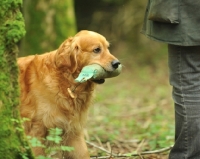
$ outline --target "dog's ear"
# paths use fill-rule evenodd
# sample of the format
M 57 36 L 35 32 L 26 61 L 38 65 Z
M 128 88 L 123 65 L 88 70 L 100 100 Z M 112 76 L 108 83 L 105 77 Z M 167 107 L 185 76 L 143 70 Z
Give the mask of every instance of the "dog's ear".
M 73 42 L 73 37 L 71 37 L 69 38 L 62 43 L 58 49 L 55 56 L 55 62 L 57 67 L 59 68 L 64 67 L 70 71 L 70 73 L 74 73 L 77 68 L 77 55 L 79 47 L 78 46 L 76 42 L 74 40 Z

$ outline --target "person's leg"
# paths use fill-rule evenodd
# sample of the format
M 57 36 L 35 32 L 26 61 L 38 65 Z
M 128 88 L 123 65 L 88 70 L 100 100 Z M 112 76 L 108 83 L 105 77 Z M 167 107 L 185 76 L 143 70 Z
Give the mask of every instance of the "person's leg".
M 192 46 L 186 47 L 182 46 L 168 45 L 169 64 L 170 78 L 170 83 L 173 87 L 173 98 L 175 105 L 175 144 L 171 151 L 169 155 L 169 159 L 200 159 L 200 46 Z

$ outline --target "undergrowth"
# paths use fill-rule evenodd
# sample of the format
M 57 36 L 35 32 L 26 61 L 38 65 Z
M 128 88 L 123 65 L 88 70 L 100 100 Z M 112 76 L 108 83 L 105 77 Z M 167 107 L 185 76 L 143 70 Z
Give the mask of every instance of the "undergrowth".
M 123 66 L 122 73 L 118 77 L 106 80 L 105 84 L 99 85 L 96 92 L 96 97 L 92 109 L 90 109 L 87 127 L 88 133 L 87 139 L 92 142 L 96 142 L 99 146 L 108 143 L 111 145 L 110 149 L 114 150 L 115 144 L 121 142 L 136 141 L 135 147 L 132 147 L 128 150 L 122 147 L 117 149 L 116 152 L 120 153 L 137 150 L 140 143 L 140 151 L 154 150 L 171 146 L 174 141 L 174 114 L 173 105 L 171 97 L 171 87 L 168 81 L 167 54 L 166 49 L 163 49 L 163 55 L 154 62 L 154 65 L 149 65 L 148 63 L 138 64 L 137 58 L 131 55 L 122 60 Z M 96 155 L 103 152 L 92 148 L 89 150 Z
M 69 151 L 74 151 L 74 149 L 73 147 L 65 146 L 61 144 L 62 138 L 61 136 L 63 132 L 62 133 L 62 129 L 57 128 L 53 128 L 49 130 L 49 135 L 44 139 L 42 139 L 46 141 L 44 142 L 50 142 L 54 145 L 52 146 L 47 146 L 43 144 L 42 143 L 42 142 L 35 137 L 27 136 L 29 137 L 27 137 L 31 146 L 31 147 L 35 148 L 33 147 L 37 147 L 44 148 L 45 150 L 46 155 L 47 153 L 47 158 L 46 156 L 42 156 L 42 155 L 36 157 L 36 159 L 54 159 L 51 157 L 58 153 L 61 152 L 59 153 L 66 151 L 71 152 Z

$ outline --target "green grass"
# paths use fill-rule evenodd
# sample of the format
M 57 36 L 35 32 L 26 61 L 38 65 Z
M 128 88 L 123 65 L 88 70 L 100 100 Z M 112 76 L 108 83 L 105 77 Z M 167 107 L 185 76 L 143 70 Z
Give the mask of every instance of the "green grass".
M 106 80 L 104 84 L 98 86 L 94 103 L 90 110 L 88 119 L 87 130 L 89 135 L 89 139 L 91 142 L 95 142 L 99 144 L 110 143 L 112 144 L 127 141 L 138 140 L 137 144 L 130 150 L 135 151 L 142 140 L 144 142 L 140 150 L 142 151 L 159 149 L 173 145 L 174 137 L 174 114 L 173 103 L 171 97 L 171 87 L 169 84 L 168 80 L 167 55 L 164 54 L 154 65 L 143 64 L 139 64 L 134 59 L 130 57 L 131 61 L 124 60 L 122 73 L 118 77 Z M 126 150 L 118 148 L 117 152 L 124 152 L 128 153 Z

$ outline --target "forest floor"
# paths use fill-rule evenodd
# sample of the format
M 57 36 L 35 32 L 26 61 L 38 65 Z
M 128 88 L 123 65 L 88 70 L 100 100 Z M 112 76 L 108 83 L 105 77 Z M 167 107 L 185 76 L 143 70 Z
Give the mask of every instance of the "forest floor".
M 136 63 L 134 57 L 128 58 L 129 63 L 125 58 L 124 60 L 122 73 L 117 77 L 111 79 L 107 79 L 105 83 L 98 86 L 95 99 L 92 108 L 90 109 L 87 126 L 86 137 L 90 155 L 94 158 L 105 158 L 112 159 L 116 158 L 133 159 L 167 159 L 170 147 L 173 145 L 174 137 L 174 116 L 173 103 L 171 97 L 171 86 L 169 85 L 168 78 L 167 58 L 163 57 L 162 61 L 156 63 L 154 66 L 146 64 L 140 65 Z

